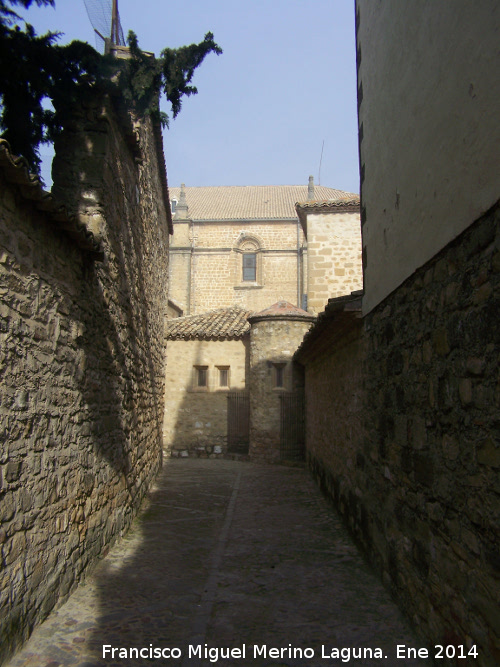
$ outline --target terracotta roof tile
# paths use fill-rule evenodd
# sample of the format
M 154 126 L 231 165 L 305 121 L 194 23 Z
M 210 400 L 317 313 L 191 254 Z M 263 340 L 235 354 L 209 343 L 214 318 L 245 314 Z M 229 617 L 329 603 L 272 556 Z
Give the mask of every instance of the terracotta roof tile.
M 261 220 L 282 219 L 296 219 L 295 202 L 307 200 L 308 192 L 308 186 L 295 185 L 289 186 L 231 186 L 185 187 L 186 199 L 189 212 L 189 217 L 195 220 L 230 220 L 257 219 Z M 314 191 L 316 200 L 343 201 L 359 198 L 358 195 L 327 187 L 316 185 Z M 169 187 L 171 199 L 179 200 L 180 194 L 180 187 Z
M 167 321 L 166 328 L 166 339 L 171 340 L 190 340 L 199 339 L 203 340 L 218 339 L 228 339 L 241 338 L 250 331 L 248 319 L 252 312 L 236 307 L 219 309 L 198 315 L 185 316 Z
M 294 207 L 304 231 L 307 236 L 307 213 L 335 213 L 346 212 L 355 213 L 360 211 L 360 199 L 358 195 L 349 195 L 333 200 L 313 200 L 297 202 Z
M 250 316 L 250 320 L 251 322 L 270 317 L 281 317 L 285 319 L 307 319 L 312 321 L 315 320 L 315 316 L 300 308 L 286 301 L 278 301 L 278 302 L 267 308 Z

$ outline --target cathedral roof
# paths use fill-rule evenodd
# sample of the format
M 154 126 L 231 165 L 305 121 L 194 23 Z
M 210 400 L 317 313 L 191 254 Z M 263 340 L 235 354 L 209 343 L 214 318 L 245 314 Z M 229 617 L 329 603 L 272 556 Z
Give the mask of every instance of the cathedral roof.
M 218 221 L 239 220 L 268 220 L 281 219 L 296 220 L 297 216 L 295 208 L 296 202 L 305 202 L 308 198 L 308 185 L 277 185 L 275 186 L 221 186 L 199 187 L 184 187 L 189 218 L 196 220 Z M 314 199 L 333 202 L 359 199 L 358 195 L 340 190 L 318 185 L 314 185 Z M 181 188 L 169 187 L 171 199 L 180 200 Z

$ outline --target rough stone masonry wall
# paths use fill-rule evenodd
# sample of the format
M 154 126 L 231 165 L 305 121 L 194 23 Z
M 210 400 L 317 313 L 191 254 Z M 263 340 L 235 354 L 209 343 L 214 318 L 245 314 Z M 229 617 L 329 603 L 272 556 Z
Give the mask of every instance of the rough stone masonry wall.
M 95 99 L 75 114 L 73 125 L 56 146 L 55 185 L 59 195 L 101 239 L 105 260 L 97 263 L 80 250 L 48 214 L 37 211 L 13 184 L 0 184 L 0 430 L 2 442 L 0 457 L 0 543 L 2 563 L 0 574 L 0 661 L 15 649 L 58 602 L 71 592 L 95 560 L 104 553 L 111 541 L 128 527 L 161 462 L 161 438 L 163 386 L 163 341 L 168 237 L 152 129 L 149 122 L 137 128 L 135 151 L 143 157 L 139 166 L 126 141 L 111 104 Z
M 349 432 L 349 404 L 337 398 L 353 379 L 342 349 L 335 353 L 345 360 L 332 375 L 330 367 L 317 365 L 316 388 L 332 395 L 336 409 L 328 408 L 317 395 L 319 413 L 307 438 L 310 464 L 389 585 L 420 632 L 430 644 L 477 645 L 478 655 L 475 665 L 492 667 L 500 662 L 499 495 L 500 448 L 498 438 L 500 386 L 498 364 L 499 356 L 500 218 L 498 205 L 411 277 L 365 318 L 365 339 L 353 357 L 354 377 L 365 380 L 362 413 L 352 416 L 363 420 L 365 430 Z M 355 360 L 366 343 L 367 354 L 362 373 Z M 323 359 L 330 358 L 326 348 Z
M 281 408 L 280 397 L 284 392 L 290 392 L 297 388 L 292 362 L 292 358 L 310 326 L 313 318 L 297 320 L 268 316 L 254 322 L 251 319 L 249 388 L 250 394 L 250 436 L 249 453 L 252 458 L 276 462 L 280 457 L 280 412 Z M 283 387 L 276 387 L 274 364 L 284 364 L 284 378 Z

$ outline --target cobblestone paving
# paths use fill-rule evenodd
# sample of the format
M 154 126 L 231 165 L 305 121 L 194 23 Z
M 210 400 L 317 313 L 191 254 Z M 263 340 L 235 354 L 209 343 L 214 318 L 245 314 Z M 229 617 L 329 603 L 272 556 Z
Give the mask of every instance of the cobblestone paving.
M 335 514 L 305 469 L 218 460 L 167 460 L 144 509 L 125 538 L 115 545 L 76 592 L 39 627 L 22 650 L 8 663 L 8 667 L 135 667 L 162 665 L 177 667 L 219 666 L 290 667 L 329 665 L 431 665 L 431 660 L 396 658 L 396 645 L 422 646 L 408 627 L 391 598 L 363 560 Z M 146 657 L 155 649 L 179 649 L 179 658 Z M 144 648 L 143 657 L 125 657 L 114 649 Z M 365 649 L 372 649 L 372 657 L 358 657 Z M 202 648 L 190 656 L 189 646 Z M 232 657 L 222 657 L 227 649 L 233 649 Z M 272 649 L 284 649 L 282 655 L 273 653 Z M 103 658 L 103 646 L 111 648 Z M 205 657 L 205 645 L 212 652 Z

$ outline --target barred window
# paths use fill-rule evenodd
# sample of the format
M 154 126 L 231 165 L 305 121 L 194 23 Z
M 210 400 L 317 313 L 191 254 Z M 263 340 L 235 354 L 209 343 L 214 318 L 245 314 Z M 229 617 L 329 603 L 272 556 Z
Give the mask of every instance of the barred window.
M 219 374 L 219 387 L 222 388 L 228 388 L 229 386 L 229 366 L 220 366 L 219 368 L 218 366 Z
M 195 366 L 195 386 L 201 388 L 208 386 L 208 366 Z

